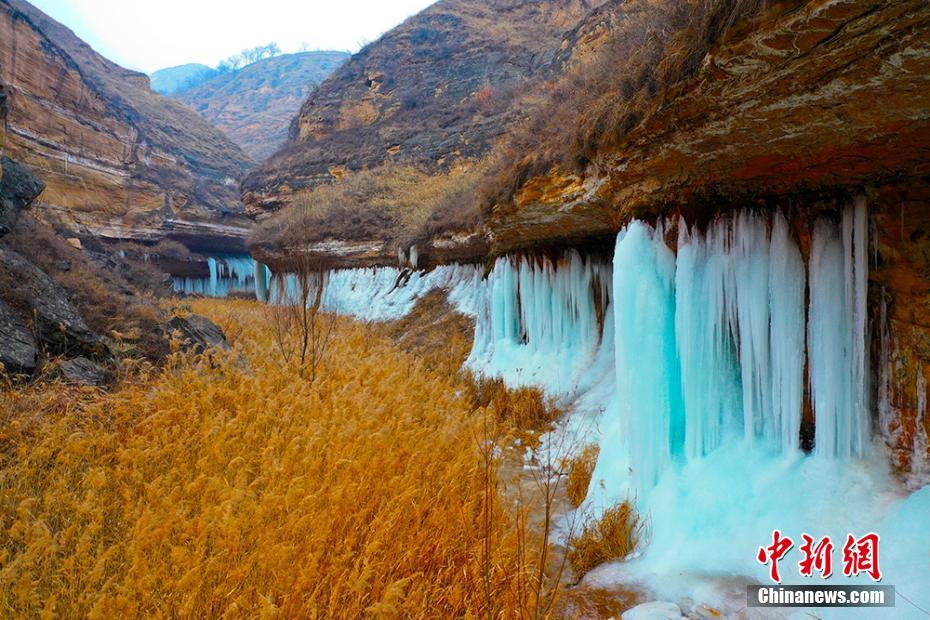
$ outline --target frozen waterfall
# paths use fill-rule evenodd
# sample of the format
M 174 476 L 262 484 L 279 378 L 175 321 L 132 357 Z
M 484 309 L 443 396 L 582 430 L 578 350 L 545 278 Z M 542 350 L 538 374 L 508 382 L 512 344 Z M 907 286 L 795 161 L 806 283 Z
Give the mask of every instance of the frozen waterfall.
M 607 425 L 621 430 L 621 436 L 603 436 L 604 463 L 616 462 L 611 446 L 627 446 L 633 477 L 630 490 L 644 498 L 673 460 L 684 462 L 706 456 L 727 442 L 738 441 L 787 454 L 798 451 L 804 398 L 806 351 L 810 351 L 810 375 L 817 455 L 827 458 L 863 457 L 869 442 L 865 302 L 867 286 L 865 204 L 860 202 L 843 213 L 840 224 L 822 217 L 814 225 L 810 265 L 811 294 L 808 325 L 805 321 L 805 295 L 807 276 L 800 250 L 790 236 L 787 222 L 781 214 L 768 217 L 746 211 L 717 219 L 705 231 L 689 230 L 684 222 L 679 223 L 677 256 L 669 249 L 663 231 L 635 221 L 617 236 L 613 275 L 617 392 L 619 424 Z M 608 470 L 595 473 L 610 478 Z
M 257 264 L 251 256 L 247 255 L 225 255 L 207 257 L 209 276 L 205 278 L 177 277 L 173 279 L 173 287 L 175 292 L 187 294 L 197 294 L 212 297 L 226 297 L 233 293 L 251 294 L 255 290 L 256 282 Z
M 524 256 L 499 258 L 480 291 L 474 346 L 466 365 L 480 373 L 503 376 L 512 385 L 537 385 L 553 396 L 573 396 L 588 391 L 601 381 L 603 374 L 613 371 L 613 349 L 610 340 L 613 322 L 607 311 L 611 294 L 611 268 L 608 262 L 582 256 L 578 251 L 570 251 L 557 258 Z

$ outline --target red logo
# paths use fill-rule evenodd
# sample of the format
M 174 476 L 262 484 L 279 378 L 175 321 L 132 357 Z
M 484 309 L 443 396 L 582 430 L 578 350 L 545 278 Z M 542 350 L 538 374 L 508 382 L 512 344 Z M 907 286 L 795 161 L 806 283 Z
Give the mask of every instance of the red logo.
M 832 574 L 832 557 L 834 546 L 829 536 L 823 538 L 815 544 L 813 538 L 806 533 L 802 535 L 804 542 L 800 549 L 804 557 L 799 563 L 800 575 L 812 578 L 814 570 L 818 571 L 823 579 L 829 578 Z
M 757 556 L 757 560 L 764 565 L 771 564 L 770 571 L 770 575 L 773 582 L 777 583 L 781 582 L 778 565 L 778 563 L 794 545 L 793 541 L 790 538 L 784 537 L 778 529 L 773 532 L 773 544 L 767 547 L 760 547 Z
M 843 573 L 847 576 L 856 576 L 862 573 L 866 573 L 876 582 L 881 581 L 882 575 L 879 565 L 879 535 L 871 532 L 856 540 L 850 533 L 843 548 Z
M 857 539 L 850 533 L 843 547 L 843 576 L 854 577 L 864 573 L 870 576 L 875 583 L 883 579 L 879 564 L 879 535 L 871 532 Z M 798 564 L 800 576 L 812 577 L 816 571 L 825 580 L 833 574 L 833 559 L 834 545 L 830 537 L 826 536 L 818 540 L 804 532 L 802 536 L 803 543 L 799 548 L 802 558 Z M 778 530 L 774 530 L 771 545 L 758 548 L 757 559 L 759 563 L 770 566 L 770 578 L 775 583 L 781 583 L 779 564 L 794 546 L 794 541 Z

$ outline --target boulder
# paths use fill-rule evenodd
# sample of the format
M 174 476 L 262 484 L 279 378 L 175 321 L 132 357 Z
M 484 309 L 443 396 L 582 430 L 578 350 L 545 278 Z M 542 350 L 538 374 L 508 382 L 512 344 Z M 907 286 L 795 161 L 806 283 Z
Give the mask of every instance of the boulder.
M 62 379 L 71 384 L 98 387 L 105 385 L 107 381 L 105 371 L 92 361 L 83 357 L 79 357 L 66 360 L 59 365 L 59 373 Z
M 182 346 L 184 350 L 202 353 L 210 349 L 219 349 L 225 351 L 232 350 L 227 341 L 221 328 L 204 316 L 192 314 L 185 317 L 175 316 L 169 322 L 169 329 L 179 332 L 182 339 Z
M 38 351 L 37 344 L 31 331 L 20 317 L 4 302 L 0 300 L 0 362 L 7 374 L 32 374 L 37 366 Z
M 20 212 L 29 206 L 34 199 L 44 190 L 45 186 L 43 182 L 35 176 L 23 165 L 7 157 L 1 157 L 0 162 L 0 203 L 0 237 L 10 232 L 18 220 Z
M 101 340 L 87 325 L 78 311 L 72 304 L 66 291 L 45 273 L 18 253 L 0 247 L 0 269 L 8 272 L 7 279 L 12 282 L 12 296 L 29 305 L 29 313 L 34 314 L 35 330 L 38 339 L 46 350 L 53 354 L 95 353 L 102 349 Z

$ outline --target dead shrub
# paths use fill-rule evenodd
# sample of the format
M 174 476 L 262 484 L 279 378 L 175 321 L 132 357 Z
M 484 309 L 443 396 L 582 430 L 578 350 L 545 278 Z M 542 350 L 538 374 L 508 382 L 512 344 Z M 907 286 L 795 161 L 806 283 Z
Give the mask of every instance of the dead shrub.
M 499 423 L 506 424 L 512 432 L 522 437 L 549 430 L 554 422 L 562 415 L 562 411 L 552 399 L 547 399 L 539 388 L 531 387 L 512 388 L 507 386 L 502 378 L 482 376 L 478 377 L 471 376 L 468 382 L 468 389 L 475 408 L 489 408 L 493 410 Z
M 622 560 L 634 551 L 640 540 L 642 529 L 640 518 L 630 501 L 626 501 L 606 511 L 597 521 L 585 525 L 580 535 L 570 541 L 568 558 L 574 571 L 579 578 L 597 566 L 612 561 Z
M 597 444 L 586 445 L 583 450 L 569 459 L 565 465 L 567 472 L 566 491 L 572 507 L 579 508 L 586 497 L 600 450 Z

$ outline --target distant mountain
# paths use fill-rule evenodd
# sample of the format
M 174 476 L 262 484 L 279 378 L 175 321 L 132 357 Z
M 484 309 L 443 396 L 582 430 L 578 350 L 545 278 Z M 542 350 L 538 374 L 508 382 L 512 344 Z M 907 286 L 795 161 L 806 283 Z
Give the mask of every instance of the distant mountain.
M 171 96 L 184 102 L 225 133 L 255 160 L 260 161 L 270 156 L 282 146 L 287 138 L 289 125 L 310 92 L 349 57 L 349 53 L 333 51 L 315 51 L 281 55 L 256 62 L 235 71 L 204 76 L 204 80 L 173 92 Z
M 169 95 L 178 91 L 196 86 L 217 73 L 215 69 L 199 63 L 192 63 L 163 69 L 154 72 L 150 75 L 152 90 L 163 95 Z

